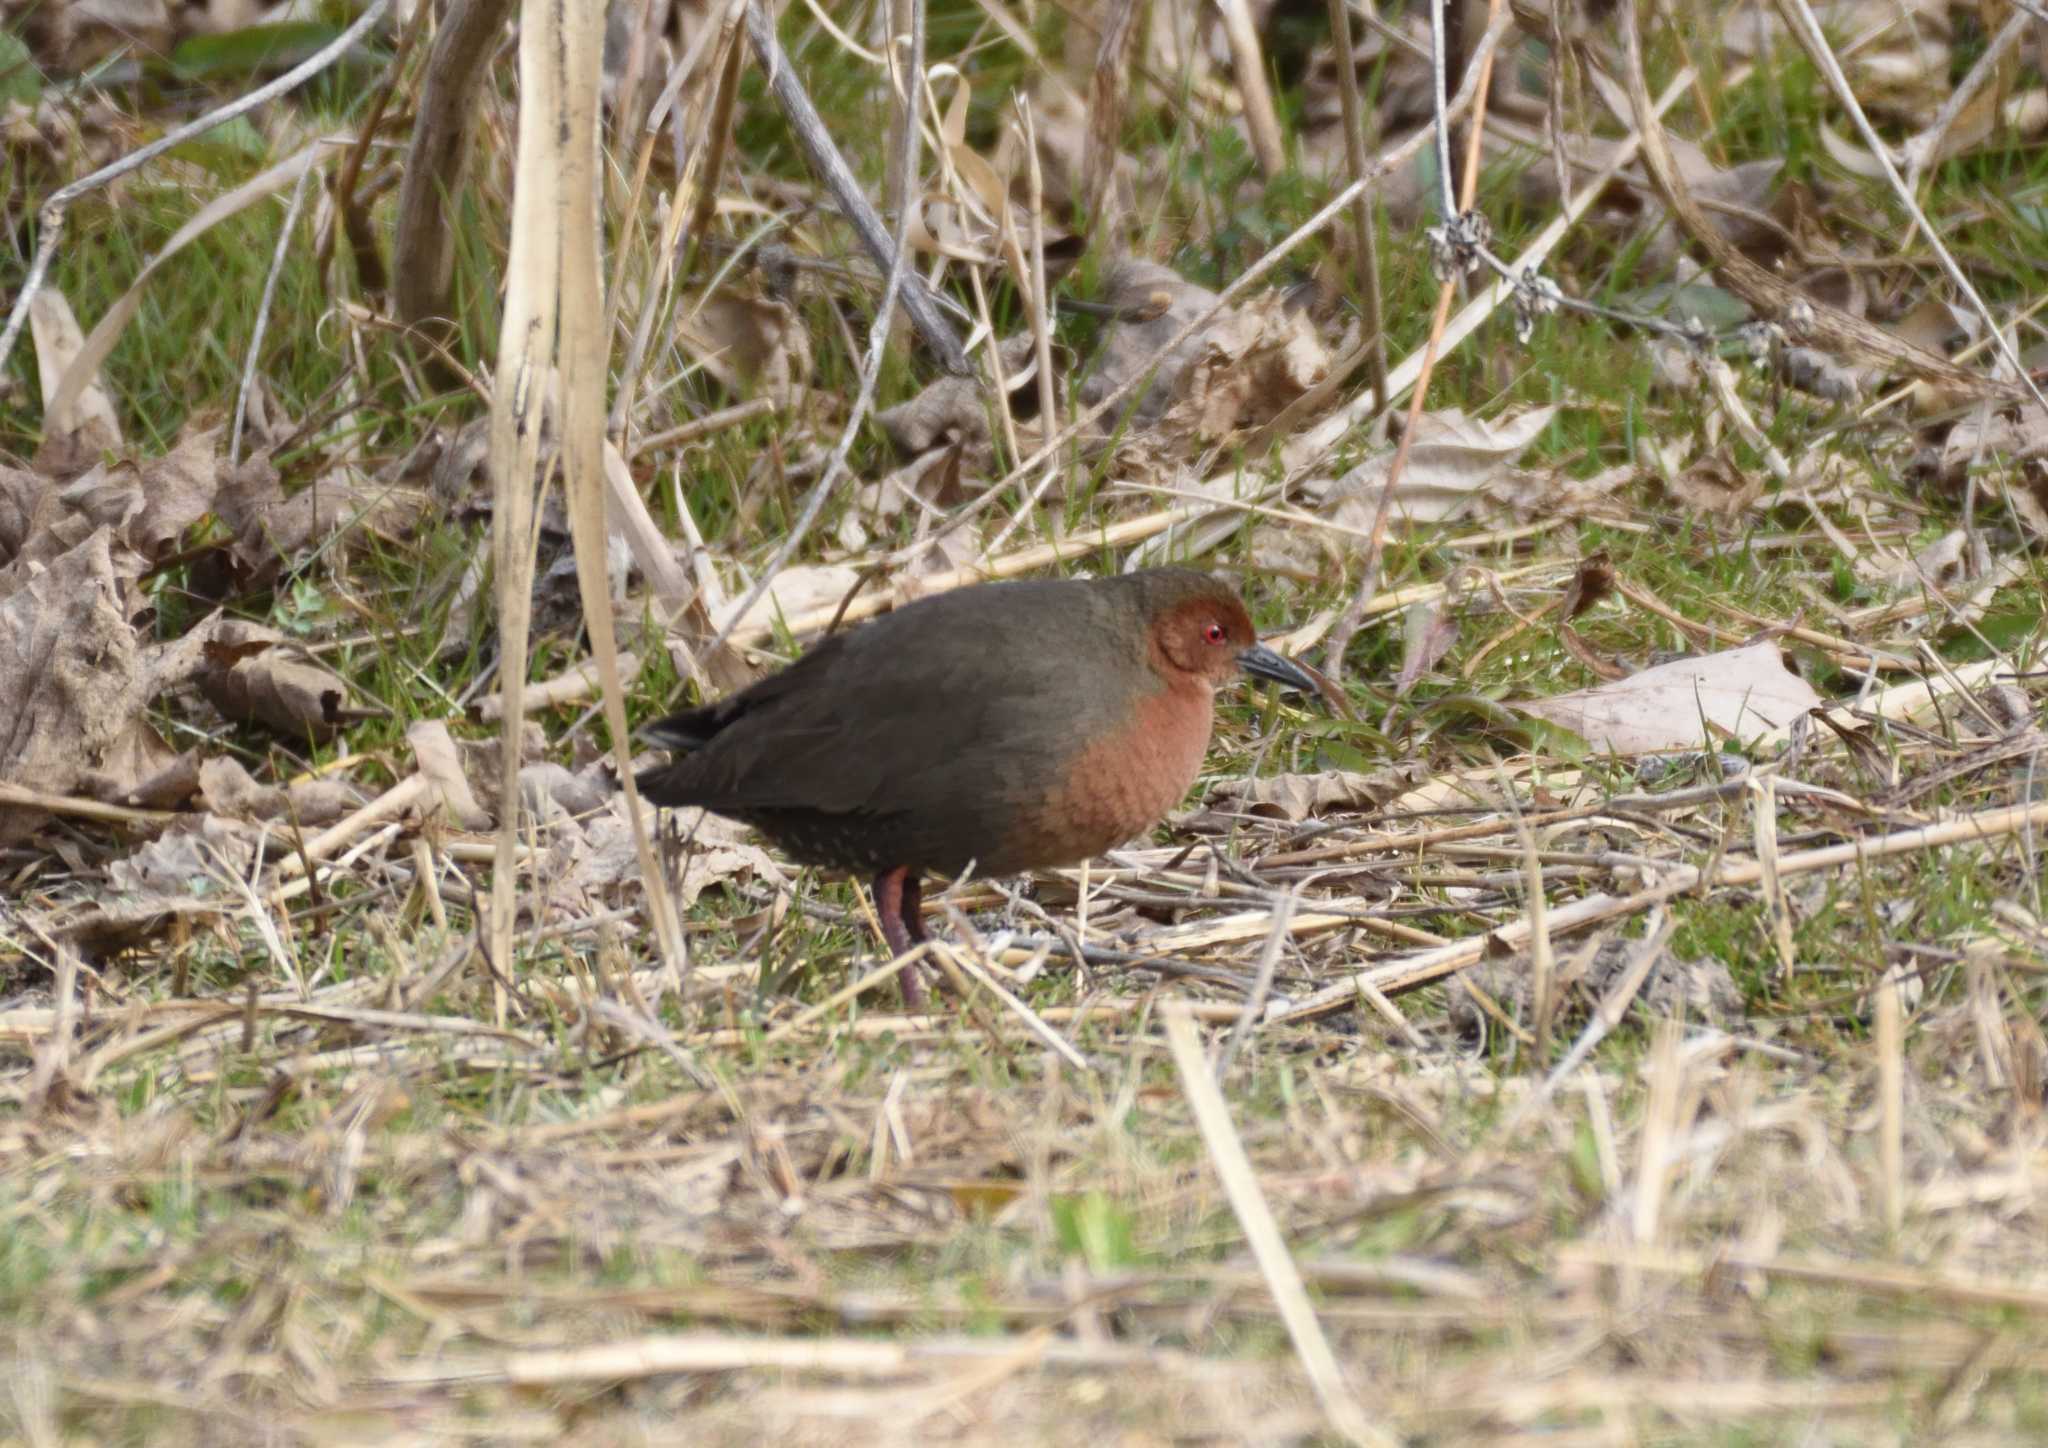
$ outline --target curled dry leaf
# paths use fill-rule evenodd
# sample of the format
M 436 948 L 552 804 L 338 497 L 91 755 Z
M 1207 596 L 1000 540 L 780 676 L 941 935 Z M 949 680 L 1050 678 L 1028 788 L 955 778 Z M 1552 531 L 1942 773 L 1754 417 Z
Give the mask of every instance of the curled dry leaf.
M 277 818 L 287 811 L 285 790 L 258 782 L 234 757 L 223 755 L 205 761 L 198 770 L 202 798 L 207 811 L 233 819 L 255 821 Z
M 464 771 L 464 757 L 444 722 L 437 720 L 420 720 L 407 727 L 406 738 L 421 773 L 432 787 L 449 821 L 459 829 L 477 831 L 490 829 L 494 822 L 494 817 L 479 804 Z
M 75 786 L 84 794 L 109 803 L 144 809 L 171 809 L 181 807 L 201 790 L 201 768 L 195 751 L 174 751 L 145 719 L 132 718 L 96 766 L 86 771 Z
M 362 526 L 393 533 L 414 523 L 425 505 L 425 496 L 418 490 L 359 481 L 348 467 L 336 467 L 287 497 L 276 469 L 267 454 L 247 457 L 235 471 L 221 480 L 213 511 L 233 536 L 225 552 L 209 556 L 194 582 L 194 589 L 210 597 L 226 597 L 269 585 L 302 554 L 340 530 Z
M 1247 812 L 1295 823 L 1324 813 L 1379 809 L 1414 786 L 1427 774 L 1421 763 L 1411 762 L 1365 774 L 1340 770 L 1289 774 L 1220 781 L 1211 793 L 1212 803 L 1219 806 L 1233 802 Z
M 1988 488 L 1999 493 L 2037 538 L 2048 537 L 2048 420 L 2037 406 L 2006 410 L 1978 409 L 1956 424 L 1942 445 L 1938 467 L 1939 480 L 1952 487 L 1960 487 L 1973 470 Z
M 1157 366 L 1131 417 L 1137 429 L 1158 430 L 1173 441 L 1210 441 L 1269 420 L 1323 377 L 1330 364 L 1329 353 L 1305 310 L 1292 306 L 1280 292 L 1268 292 L 1222 312 L 1169 351 L 1161 351 L 1185 327 L 1215 306 L 1218 296 L 1156 263 L 1128 258 L 1114 266 L 1105 288 L 1105 302 L 1129 318 L 1114 325 L 1095 370 L 1082 382 L 1080 401 L 1088 407 Z
M 851 592 L 861 579 L 861 570 L 847 565 L 808 565 L 786 568 L 777 574 L 766 592 L 736 625 L 733 620 L 742 597 L 732 599 L 712 617 L 715 627 L 738 635 L 757 628 L 769 628 L 781 621 L 823 608 L 832 607 Z
M 49 413 L 58 382 L 84 347 L 84 335 L 66 298 L 57 287 L 46 283 L 30 301 L 29 319 L 45 409 L 43 440 L 36 459 L 39 470 L 65 476 L 89 466 L 105 452 L 121 449 L 123 440 L 113 403 L 97 374 L 83 387 L 62 418 Z
M 1952 529 L 1906 559 L 1871 557 L 1862 560 L 1861 572 L 1890 596 L 1927 591 L 1940 594 L 1966 583 L 1981 567 L 1973 568 L 1973 564 L 1988 564 L 1988 558 L 1972 559 L 1969 536 L 1963 529 Z
M 0 562 L 49 561 L 81 542 L 95 527 L 109 529 L 114 545 L 137 556 L 139 564 L 117 559 L 117 570 L 132 580 L 146 566 L 173 552 L 187 528 L 211 510 L 218 485 L 217 429 L 189 429 L 172 451 L 158 458 L 97 465 L 66 483 L 45 473 L 0 469 Z
M 1508 496 L 1523 488 L 1513 464 L 1541 433 L 1557 411 L 1553 405 L 1506 414 L 1492 421 L 1478 421 L 1453 408 L 1419 418 L 1403 471 L 1395 489 L 1391 516 L 1413 522 L 1450 522 L 1490 501 L 1497 492 Z M 1390 448 L 1369 458 L 1336 480 L 1310 480 L 1303 490 L 1320 505 L 1317 510 L 1360 540 L 1371 532 L 1396 451 Z
M 1762 496 L 1769 477 L 1761 467 L 1746 473 L 1736 465 L 1725 446 L 1715 448 L 1678 471 L 1664 475 L 1663 480 L 1667 489 L 1680 504 L 1695 511 L 1721 517 L 1736 517 L 1750 511 Z
M 1454 578 L 1440 596 L 1411 605 L 1404 613 L 1404 650 L 1403 661 L 1395 683 L 1395 697 L 1405 697 L 1416 681 L 1444 658 L 1458 637 L 1459 623 L 1452 609 L 1459 597 Z
M 644 888 L 633 833 L 624 811 L 624 796 L 615 794 L 598 813 L 557 823 L 545 860 L 534 874 L 546 884 L 543 908 L 580 916 L 598 908 L 620 904 Z M 691 906 L 706 889 L 737 878 L 752 877 L 780 887 L 786 882 L 783 873 L 760 847 L 742 838 L 728 821 L 696 832 L 683 856 L 681 878 L 668 881 L 682 909 Z M 697 821 L 686 818 L 686 834 Z
M 942 444 L 964 444 L 975 467 L 986 463 L 991 442 L 990 419 L 991 402 L 980 378 L 943 376 L 926 385 L 914 398 L 876 413 L 877 420 L 894 446 L 903 454 L 917 457 Z M 1034 338 L 1027 332 L 1007 338 L 999 348 L 1012 416 L 1021 419 L 1035 415 L 1037 401 Z
M 113 890 L 126 897 L 124 914 L 131 919 L 154 912 L 188 911 L 196 904 L 211 902 L 227 904 L 226 880 L 230 877 L 246 877 L 263 834 L 260 828 L 211 813 L 176 819 L 154 839 L 126 857 L 108 864 L 107 875 Z
M 1579 478 L 1560 467 L 1509 467 L 1482 490 L 1485 506 L 1522 522 L 1624 516 L 1628 508 L 1615 500 L 1614 493 L 1639 479 L 1643 469 L 1632 463 L 1608 467 L 1589 477 Z
M 609 781 L 594 772 L 575 773 L 557 762 L 543 761 L 523 766 L 519 773 L 520 789 L 525 812 L 543 823 L 585 815 L 608 806 L 615 791 Z
M 260 724 L 293 737 L 328 741 L 346 724 L 368 715 L 347 706 L 349 688 L 339 676 L 299 653 L 276 632 L 233 620 L 223 620 L 201 648 L 205 666 L 197 677 L 201 690 L 223 716 L 235 722 Z
M 1719 746 L 1723 741 L 1747 739 L 1787 725 L 1824 702 L 1814 689 L 1788 666 L 1777 643 L 1767 640 L 1715 654 L 1659 665 L 1614 682 L 1545 699 L 1512 701 L 1513 708 L 1582 736 L 1597 751 L 1622 755 Z
M 1202 334 L 1204 345 L 1181 378 L 1178 398 L 1160 424 L 1169 436 L 1186 436 L 1206 444 L 1267 423 L 1326 377 L 1332 358 L 1309 313 L 1280 292 L 1269 291 L 1224 314 Z
M 102 527 L 47 567 L 21 561 L 0 572 L 0 696 L 10 703 L 0 714 L 0 778 L 50 793 L 65 793 L 108 756 L 147 703 L 145 662 L 124 603 L 124 582 L 115 571 L 111 531 Z M 40 821 L 19 810 L 0 813 L 0 844 L 23 838 Z
M 1218 295 L 1185 280 L 1163 265 L 1138 259 L 1125 259 L 1112 267 L 1103 290 L 1103 303 L 1137 319 L 1120 321 L 1111 330 L 1094 371 L 1080 385 L 1080 402 L 1089 407 L 1157 364 L 1157 372 L 1141 392 L 1132 420 L 1147 428 L 1159 420 L 1176 397 L 1181 378 L 1203 347 L 1205 333 L 1199 330 L 1168 352 L 1162 350 L 1181 330 L 1213 307 Z
M 1604 549 L 1585 556 L 1562 596 L 1561 606 L 1564 618 L 1575 619 L 1615 592 L 1617 576 L 1609 556 Z
M 794 307 L 781 299 L 726 292 L 707 298 L 695 313 L 677 324 L 676 337 L 729 392 L 738 393 L 751 383 L 787 404 L 812 374 L 812 353 L 807 328 Z
M 302 828 L 315 828 L 332 824 L 369 802 L 371 794 L 349 780 L 330 777 L 294 780 L 285 790 L 287 803 L 286 816 Z
M 1665 948 L 1650 965 L 1632 1005 L 1651 1018 L 1667 1016 L 1703 1023 L 1722 1030 L 1738 1028 L 1746 1019 L 1745 997 L 1725 964 L 1710 955 L 1688 960 Z M 1609 939 L 1599 943 L 1590 960 L 1581 962 L 1576 952 L 1559 963 L 1560 975 L 1552 982 L 1563 1011 L 1552 1025 L 1572 1031 L 1583 1025 L 1592 1007 L 1603 1000 L 1635 961 L 1641 941 Z M 1514 1020 L 1527 1020 L 1531 1007 L 1532 974 L 1526 957 L 1478 964 L 1463 974 Z M 1466 1041 L 1483 1040 L 1493 1027 L 1492 1019 L 1471 992 L 1454 988 L 1447 993 L 1448 1022 Z M 1581 973 L 1570 974 L 1573 965 L 1581 965 Z

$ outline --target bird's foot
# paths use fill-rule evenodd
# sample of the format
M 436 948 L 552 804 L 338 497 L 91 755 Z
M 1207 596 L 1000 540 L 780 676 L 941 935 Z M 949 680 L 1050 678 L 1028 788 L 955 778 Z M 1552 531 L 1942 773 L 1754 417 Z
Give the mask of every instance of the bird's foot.
M 912 961 L 902 966 L 898 973 L 899 986 L 906 1010 L 911 1013 L 922 1013 L 928 1007 L 929 993 L 925 980 L 925 967 L 920 961 Z

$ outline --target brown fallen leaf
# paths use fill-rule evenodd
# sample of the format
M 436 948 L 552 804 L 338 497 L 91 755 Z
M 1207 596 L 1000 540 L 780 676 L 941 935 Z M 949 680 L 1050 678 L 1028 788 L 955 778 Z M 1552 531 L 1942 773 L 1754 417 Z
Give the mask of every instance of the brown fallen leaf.
M 460 829 L 478 831 L 489 829 L 494 823 L 494 816 L 480 805 L 463 768 L 463 755 L 444 722 L 439 720 L 418 720 L 407 728 L 406 739 L 422 775 L 428 780 L 450 822 Z
M 1425 414 L 1418 420 L 1405 467 L 1394 491 L 1392 516 L 1414 522 L 1454 521 L 1480 504 L 1548 425 L 1557 410 L 1553 405 L 1507 413 L 1491 421 L 1475 419 L 1455 408 Z M 1392 466 L 1393 448 L 1372 456 L 1335 481 L 1309 482 L 1304 489 L 1321 503 L 1320 511 L 1344 526 L 1369 534 Z
M 96 372 L 61 417 L 49 413 L 59 380 L 84 347 L 84 335 L 64 294 L 48 281 L 30 300 L 29 320 L 45 412 L 42 442 L 35 455 L 38 470 L 64 477 L 89 467 L 106 453 L 120 450 L 124 442 L 112 400 Z
M 1459 622 L 1452 609 L 1460 599 L 1454 576 L 1440 596 L 1411 605 L 1404 613 L 1404 656 L 1395 683 L 1395 697 L 1405 697 L 1417 680 L 1445 657 L 1459 636 Z
M 0 562 L 49 561 L 78 544 L 97 526 L 109 529 L 116 547 L 134 554 L 141 561 L 130 569 L 117 560 L 117 571 L 133 576 L 175 550 L 186 530 L 212 509 L 218 485 L 217 428 L 190 428 L 170 452 L 157 458 L 99 463 L 66 482 L 42 471 L 0 470 Z
M 1738 517 L 1752 510 L 1762 497 L 1770 478 L 1764 468 L 1745 470 L 1737 466 L 1724 445 L 1709 451 L 1685 467 L 1663 478 L 1666 488 L 1681 505 L 1699 512 L 1722 517 Z
M 1667 948 L 1658 951 L 1632 1004 L 1636 1010 L 1651 1018 L 1666 1016 L 1701 1022 L 1723 1030 L 1739 1027 L 1747 1018 L 1745 997 L 1725 963 L 1712 956 L 1685 958 Z M 1640 941 L 1612 939 L 1600 942 L 1577 978 L 1555 980 L 1562 1012 L 1554 1024 L 1558 1029 L 1579 1030 L 1592 1007 L 1602 1001 L 1635 961 Z M 1482 962 L 1465 973 L 1484 995 L 1515 1019 L 1526 1019 L 1531 1006 L 1532 974 L 1525 956 L 1507 960 Z M 1447 1021 L 1466 1042 L 1485 1039 L 1493 1021 L 1470 992 L 1452 989 L 1447 998 Z M 1579 961 L 1560 961 L 1561 969 Z
M 574 818 L 608 806 L 617 789 L 608 779 L 599 777 L 596 772 L 577 773 L 550 759 L 523 766 L 519 772 L 519 786 L 525 810 L 543 824 L 564 818 Z
M 533 874 L 545 893 L 532 907 L 538 912 L 559 911 L 572 918 L 589 913 L 592 908 L 611 906 L 643 888 L 634 836 L 624 812 L 624 796 L 610 796 L 606 808 L 580 818 L 558 820 L 550 834 L 549 850 Z M 692 836 L 691 848 L 684 853 L 680 878 L 668 881 L 680 907 L 688 909 L 706 889 L 748 876 L 779 888 L 787 882 L 783 871 L 761 847 L 744 837 L 743 827 L 707 816 L 699 827 L 696 818 L 687 819 L 683 830 Z
M 198 770 L 203 803 L 209 812 L 233 819 L 257 821 L 282 817 L 288 808 L 285 790 L 258 782 L 240 762 L 227 755 L 204 761 Z
M 126 611 L 124 581 L 115 571 L 111 531 L 101 528 L 47 566 L 19 561 L 0 572 L 0 694 L 9 704 L 0 714 L 0 779 L 53 793 L 69 792 L 88 771 L 100 766 L 147 703 L 145 659 Z M 40 823 L 29 811 L 0 813 L 0 844 L 22 839 Z
M 1293 822 L 1333 811 L 1376 810 L 1414 786 L 1428 771 L 1417 762 L 1392 766 L 1367 774 L 1341 770 L 1287 774 L 1220 781 L 1210 794 L 1213 805 L 1233 802 L 1247 812 Z
M 1306 309 L 1293 305 L 1285 293 L 1271 290 L 1224 309 L 1168 351 L 1161 351 L 1182 329 L 1215 307 L 1217 294 L 1184 279 L 1166 267 L 1147 261 L 1126 258 L 1111 269 L 1103 301 L 1126 316 L 1111 329 L 1095 369 L 1081 382 L 1080 401 L 1087 407 L 1156 367 L 1132 414 L 1133 427 L 1173 442 L 1211 442 L 1268 421 L 1321 380 L 1331 364 L 1330 354 Z
M 225 548 L 194 564 L 193 589 L 204 597 L 222 599 L 269 585 L 300 556 L 341 530 L 362 527 L 394 534 L 411 525 L 428 504 L 423 490 L 360 480 L 348 466 L 337 466 L 287 497 L 270 456 L 259 454 L 247 457 L 235 471 L 222 479 L 213 510 L 233 538 Z
M 96 799 L 133 808 L 156 809 L 181 808 L 201 790 L 201 766 L 194 750 L 174 751 L 144 718 L 131 718 L 124 729 L 96 766 L 86 771 L 75 787 Z
M 298 829 L 309 830 L 333 823 L 369 801 L 366 792 L 346 779 L 327 777 L 296 780 L 284 789 L 259 782 L 233 757 L 221 756 L 200 765 L 201 797 L 208 811 L 225 817 L 253 821 L 288 821 Z
M 184 816 L 167 826 L 159 836 L 127 856 L 108 864 L 107 877 L 112 890 L 122 897 L 123 917 L 131 920 L 154 912 L 187 913 L 197 901 L 218 901 L 222 908 L 238 908 L 240 899 L 228 890 L 229 877 L 246 877 L 264 833 L 261 827 L 211 814 Z
M 675 338 L 730 392 L 738 394 L 751 384 L 787 403 L 810 378 L 812 371 L 811 341 L 801 315 L 786 300 L 727 291 L 708 298 L 697 311 L 677 324 Z
M 836 604 L 850 593 L 861 580 L 861 570 L 844 563 L 790 566 L 777 573 L 767 590 L 742 619 L 736 619 L 738 607 L 745 595 L 731 599 L 712 615 L 712 623 L 721 631 L 737 635 Z
M 1744 740 L 1788 724 L 1824 702 L 1815 690 L 1788 666 L 1776 641 L 1767 640 L 1727 651 L 1655 666 L 1614 682 L 1545 699 L 1510 701 L 1511 707 L 1582 736 L 1596 751 L 1627 754 L 1719 747 L 1726 740 Z
M 374 711 L 348 708 L 349 688 L 339 676 L 299 653 L 273 631 L 234 620 L 223 620 L 202 649 L 205 665 L 197 678 L 201 690 L 223 716 L 237 723 L 258 723 L 287 735 L 324 742 L 334 737 L 346 724 L 374 715 Z
M 943 376 L 930 383 L 909 400 L 878 412 L 875 418 L 898 451 L 907 456 L 922 455 L 941 443 L 964 444 L 977 466 L 985 463 L 990 443 L 990 402 L 981 379 Z M 1022 332 L 1003 341 L 1000 353 L 1013 416 L 1022 419 L 1035 414 L 1037 398 L 1033 335 Z

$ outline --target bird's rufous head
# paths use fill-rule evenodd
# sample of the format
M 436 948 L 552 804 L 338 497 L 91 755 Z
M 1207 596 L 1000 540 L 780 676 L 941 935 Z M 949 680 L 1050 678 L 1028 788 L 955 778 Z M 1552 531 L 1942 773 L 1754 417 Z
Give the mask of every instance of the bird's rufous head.
M 1200 573 L 1165 570 L 1143 577 L 1147 585 L 1153 665 L 1173 683 L 1195 683 L 1212 691 L 1231 681 L 1241 671 L 1314 694 L 1318 692 L 1316 682 L 1293 662 L 1259 644 L 1252 621 L 1238 597 L 1218 581 Z

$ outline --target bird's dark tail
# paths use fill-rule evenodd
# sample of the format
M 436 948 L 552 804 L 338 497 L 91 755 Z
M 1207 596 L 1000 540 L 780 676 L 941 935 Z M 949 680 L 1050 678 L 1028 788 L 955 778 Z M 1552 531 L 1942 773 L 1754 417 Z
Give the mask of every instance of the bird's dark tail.
M 703 747 L 717 733 L 722 721 L 714 717 L 715 707 L 708 706 L 679 712 L 644 726 L 639 732 L 642 738 L 655 746 L 679 752 L 687 752 Z
M 686 755 L 706 745 L 724 722 L 718 718 L 713 706 L 679 712 L 647 725 L 639 731 L 640 737 L 654 746 Z M 635 783 L 641 796 L 659 805 L 682 805 L 690 802 L 679 778 L 679 772 L 683 767 L 679 761 L 671 761 L 636 773 Z

